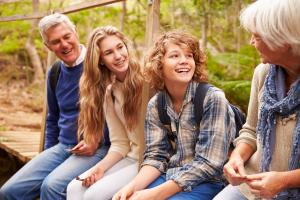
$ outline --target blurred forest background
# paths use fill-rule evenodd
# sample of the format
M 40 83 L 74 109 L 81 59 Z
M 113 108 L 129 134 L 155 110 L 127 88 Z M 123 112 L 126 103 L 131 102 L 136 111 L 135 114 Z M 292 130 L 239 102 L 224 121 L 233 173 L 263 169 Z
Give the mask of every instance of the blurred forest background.
M 160 32 L 176 29 L 182 29 L 191 33 L 201 40 L 202 45 L 206 52 L 208 59 L 208 67 L 210 82 L 223 89 L 231 103 L 239 105 L 246 113 L 250 90 L 250 83 L 254 68 L 259 62 L 259 58 L 254 48 L 249 45 L 250 34 L 246 32 L 239 25 L 239 11 L 253 0 L 161 0 L 160 7 Z M 21 21 L 0 22 L 0 131 L 24 129 L 24 128 L 40 130 L 41 114 L 43 106 L 43 100 L 45 84 L 45 75 L 47 67 L 47 50 L 43 44 L 37 28 L 38 20 L 25 20 Z M 123 31 L 128 38 L 132 40 L 139 59 L 143 64 L 143 56 L 147 50 L 145 44 L 145 36 L 148 0 L 127 0 L 127 1 L 101 7 L 85 10 L 68 15 L 77 27 L 81 42 L 85 45 L 90 32 L 96 27 L 104 25 L 113 25 Z M 46 12 L 84 2 L 84 0 L 13 0 L 9 1 L 1 0 L 0 5 L 0 18 L 9 16 L 30 14 L 40 12 Z M 8 119 L 9 113 L 16 113 Z M 22 127 L 17 127 L 19 123 L 23 123 Z

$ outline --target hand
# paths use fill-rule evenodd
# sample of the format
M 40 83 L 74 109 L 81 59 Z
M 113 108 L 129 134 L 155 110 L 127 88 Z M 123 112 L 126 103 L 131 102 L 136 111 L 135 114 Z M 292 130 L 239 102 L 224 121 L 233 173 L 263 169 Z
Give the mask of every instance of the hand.
M 246 180 L 247 175 L 245 171 L 244 164 L 244 163 L 241 157 L 237 154 L 233 156 L 229 159 L 229 160 L 225 165 L 223 169 L 224 174 L 229 183 L 234 186 L 239 185 L 242 183 L 244 183 Z
M 247 184 L 250 188 L 250 191 L 255 195 L 261 198 L 272 198 L 283 190 L 285 189 L 284 172 L 277 172 L 271 171 L 273 172 L 268 172 L 250 175 L 247 176 Z
M 98 144 L 89 144 L 85 143 L 83 140 L 81 141 L 74 147 L 70 150 L 71 153 L 82 156 L 92 156 L 96 151 L 98 147 Z
M 129 200 L 160 200 L 163 198 L 160 198 L 158 193 L 156 192 L 155 188 L 150 188 L 152 189 L 146 189 L 134 192 L 130 197 Z
M 85 178 L 83 179 L 82 184 L 83 186 L 88 187 L 90 186 L 103 177 L 104 173 L 105 172 L 101 169 L 103 168 L 98 167 L 94 167 L 91 171 L 89 175 Z
M 113 196 L 112 200 L 126 200 L 133 194 L 135 190 L 134 189 L 134 185 L 131 183 L 130 183 L 125 186 Z

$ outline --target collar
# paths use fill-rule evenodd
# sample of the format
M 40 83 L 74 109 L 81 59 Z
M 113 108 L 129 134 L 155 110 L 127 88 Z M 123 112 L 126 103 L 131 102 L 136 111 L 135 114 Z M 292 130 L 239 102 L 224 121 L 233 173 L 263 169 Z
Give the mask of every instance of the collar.
M 189 103 L 189 102 L 193 101 L 193 99 L 195 95 L 196 89 L 198 85 L 198 83 L 192 80 L 189 84 L 185 93 L 184 98 L 182 105 L 182 107 Z M 164 92 L 166 96 L 166 101 L 168 105 L 172 105 L 171 99 L 167 91 L 165 90 Z

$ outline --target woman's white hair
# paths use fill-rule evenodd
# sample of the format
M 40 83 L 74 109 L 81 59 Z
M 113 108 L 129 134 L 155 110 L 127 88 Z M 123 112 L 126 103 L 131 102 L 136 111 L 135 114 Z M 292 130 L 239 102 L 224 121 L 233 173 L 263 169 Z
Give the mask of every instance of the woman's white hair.
M 49 15 L 42 18 L 39 23 L 39 30 L 43 40 L 46 44 L 48 41 L 48 40 L 46 32 L 48 29 L 54 26 L 56 26 L 62 23 L 65 23 L 69 28 L 75 32 L 76 32 L 75 27 L 75 26 L 66 15 L 58 13 L 54 13 L 54 14 Z
M 277 49 L 284 46 L 285 44 L 289 44 L 292 48 L 292 52 L 296 55 L 300 55 L 300 0 L 258 0 L 241 11 L 240 20 L 243 27 L 250 32 L 258 34 L 271 50 Z

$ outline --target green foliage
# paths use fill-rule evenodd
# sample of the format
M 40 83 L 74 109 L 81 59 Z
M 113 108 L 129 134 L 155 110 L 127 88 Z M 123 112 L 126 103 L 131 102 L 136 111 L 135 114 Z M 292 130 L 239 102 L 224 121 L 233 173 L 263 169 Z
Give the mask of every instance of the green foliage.
M 217 80 L 214 84 L 225 92 L 226 96 L 232 104 L 238 105 L 244 112 L 247 112 L 247 108 L 249 101 L 251 85 L 251 81 L 241 81 L 243 80 L 235 81 L 223 81 Z
M 237 105 L 242 108 L 246 113 L 247 109 L 250 92 L 251 82 L 254 68 L 258 63 L 258 59 L 257 54 L 254 48 L 248 45 L 244 45 L 238 53 L 232 52 L 220 53 L 213 55 L 208 52 L 208 66 L 209 76 L 210 82 L 224 90 L 227 97 L 231 102 Z
M 130 39 L 134 42 L 135 46 L 143 44 L 144 40 L 145 33 L 146 27 L 146 20 L 147 14 L 145 10 L 146 5 L 139 3 L 141 4 L 137 4 L 127 11 L 127 15 L 124 28 L 124 33 L 129 36 Z
M 208 57 L 208 70 L 212 73 L 219 79 L 227 81 L 234 80 L 251 80 L 254 67 L 258 64 L 258 58 L 253 55 L 257 55 L 253 47 L 249 48 L 249 46 L 244 46 L 242 51 L 238 53 L 233 52 L 219 53 L 215 55 L 210 54 L 209 52 L 207 53 Z
M 11 22 L 1 22 L 0 25 L 0 53 L 6 53 L 11 54 L 15 53 L 24 49 L 25 42 L 27 38 L 29 28 L 31 27 L 30 22 L 26 21 L 15 21 Z M 1 4 L 1 7 L 0 16 L 9 16 L 16 15 L 16 13 L 21 14 L 25 14 L 29 12 L 31 12 L 31 1 L 24 1 L 21 3 L 15 3 Z
M 7 128 L 4 126 L 0 126 L 0 130 L 1 132 L 6 131 L 7 131 Z M 0 137 L 0 142 L 8 141 L 6 140 L 8 139 L 4 137 Z
M 208 45 L 207 50 L 209 78 L 211 82 L 224 90 L 230 101 L 239 105 L 245 110 L 249 98 L 250 82 L 254 68 L 259 62 L 259 57 L 254 48 L 247 44 L 251 36 L 239 27 L 238 16 L 241 8 L 253 1 L 251 0 L 241 0 L 237 1 L 227 0 L 210 1 L 204 0 L 163 0 L 160 6 L 160 31 L 165 31 L 173 29 L 182 29 L 191 33 L 200 39 L 203 34 L 203 28 L 206 24 L 206 33 Z M 118 28 L 121 28 L 122 3 L 114 3 L 114 4 L 81 11 L 69 15 L 71 19 L 76 25 L 79 36 L 82 43 L 86 44 L 89 35 L 95 27 L 107 25 L 112 25 Z M 14 22 L 0 22 L 0 53 L 22 55 L 23 63 L 26 63 L 28 58 L 24 54 L 24 46 L 27 40 L 30 28 L 32 27 L 31 21 L 18 21 Z M 126 1 L 126 13 L 123 32 L 132 41 L 135 48 L 144 52 L 144 47 L 147 13 L 147 1 L 139 0 Z M 7 16 L 28 14 L 32 13 L 32 0 L 25 0 L 17 3 L 1 4 L 0 12 L 0 16 Z M 73 1 L 69 0 L 63 1 L 48 1 L 44 3 L 40 0 L 40 11 L 43 12 L 59 8 L 66 7 Z M 47 53 L 37 30 L 33 32 L 34 43 L 41 57 L 46 61 Z M 24 67 L 27 69 L 18 75 L 17 70 L 14 73 L 17 79 L 25 75 L 28 76 L 28 67 Z
M 227 80 L 238 80 L 243 79 L 250 80 L 252 76 L 252 71 L 251 69 L 256 61 L 255 58 L 249 56 L 244 54 L 236 53 L 231 53 L 227 52 L 229 53 L 220 53 L 214 56 L 210 56 L 211 60 L 214 59 L 213 61 L 209 62 L 209 68 L 212 72 L 216 72 L 216 73 L 220 79 Z
M 226 95 L 227 99 L 232 103 L 236 105 L 241 108 L 246 113 L 250 95 L 251 81 L 249 80 L 238 80 L 232 81 L 220 80 L 217 76 L 216 78 L 215 74 L 209 71 L 209 82 L 219 88 L 223 90 Z
M 5 39 L 0 42 L 0 52 L 3 53 L 13 54 L 15 52 L 19 50 L 20 46 L 24 46 L 24 43 L 23 45 L 19 43 L 18 37 L 16 37 L 15 31 L 12 35 L 9 35 L 4 38 Z
M 22 50 L 24 48 L 27 37 L 27 32 L 30 26 L 28 23 L 24 22 L 11 22 L 10 24 L 8 23 L 0 23 L 0 28 L 1 32 L 0 33 L 0 53 L 5 53 L 12 54 Z

